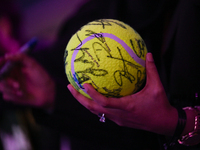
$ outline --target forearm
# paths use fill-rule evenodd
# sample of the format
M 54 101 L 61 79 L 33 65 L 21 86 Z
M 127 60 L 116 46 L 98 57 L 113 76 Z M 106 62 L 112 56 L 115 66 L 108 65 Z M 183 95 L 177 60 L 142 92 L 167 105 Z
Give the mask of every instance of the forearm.
M 196 120 L 198 113 L 194 108 L 190 107 L 187 107 L 183 108 L 174 108 L 174 113 L 171 113 L 173 117 L 171 119 L 172 122 L 168 119 L 167 118 L 171 118 L 170 117 L 166 117 L 166 119 L 167 120 L 168 120 L 168 123 L 164 125 L 164 123 L 160 126 L 159 127 L 158 129 L 162 129 L 160 127 L 163 127 L 163 130 L 157 130 L 162 132 L 156 132 L 159 133 L 166 135 L 164 136 L 172 137 L 168 140 L 167 140 L 165 144 L 164 143 L 166 149 L 167 149 L 177 143 L 179 143 L 183 145 L 192 146 L 198 144 L 200 141 L 200 139 L 197 138 L 199 137 L 197 131 L 196 129 L 195 131 L 195 125 L 198 125 Z M 195 137 L 192 136 L 194 135 Z

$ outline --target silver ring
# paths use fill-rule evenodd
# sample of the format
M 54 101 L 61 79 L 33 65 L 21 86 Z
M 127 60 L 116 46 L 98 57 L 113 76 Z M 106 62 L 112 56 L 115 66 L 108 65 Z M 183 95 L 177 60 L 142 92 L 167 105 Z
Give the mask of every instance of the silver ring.
M 100 117 L 99 121 L 101 122 L 105 122 L 105 114 L 104 113 L 102 114 L 97 115 Z

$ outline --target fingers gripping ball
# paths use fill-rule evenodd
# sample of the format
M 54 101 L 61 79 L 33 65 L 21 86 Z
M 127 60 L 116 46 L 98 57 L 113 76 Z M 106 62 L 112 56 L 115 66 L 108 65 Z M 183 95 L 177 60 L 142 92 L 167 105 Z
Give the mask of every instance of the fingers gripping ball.
M 145 57 L 147 53 L 147 49 L 143 40 L 137 32 L 128 25 L 124 23 L 117 20 L 109 19 L 102 19 L 100 20 L 96 20 L 85 25 L 72 36 L 66 48 L 64 57 L 65 63 L 65 69 L 67 77 L 70 83 L 81 93 L 86 96 L 90 98 L 84 89 L 83 86 L 84 83 L 89 83 L 99 92 L 104 95 L 108 97 L 120 97 L 124 96 L 129 95 L 138 91 L 141 87 L 145 80 Z

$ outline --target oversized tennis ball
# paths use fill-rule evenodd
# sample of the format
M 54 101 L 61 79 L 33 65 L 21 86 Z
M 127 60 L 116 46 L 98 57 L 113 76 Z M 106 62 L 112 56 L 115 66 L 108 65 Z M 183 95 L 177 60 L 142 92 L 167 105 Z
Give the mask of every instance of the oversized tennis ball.
M 89 83 L 99 92 L 104 95 L 108 97 L 122 97 L 137 92 L 141 87 L 144 82 L 146 77 L 145 68 L 145 59 L 147 51 L 146 45 L 140 35 L 132 28 L 128 25 L 120 21 L 111 19 L 101 19 L 90 22 L 85 25 L 72 36 L 67 45 L 64 56 L 66 74 L 69 81 L 79 92 L 86 96 L 90 98 L 84 89 L 83 86 L 84 83 Z

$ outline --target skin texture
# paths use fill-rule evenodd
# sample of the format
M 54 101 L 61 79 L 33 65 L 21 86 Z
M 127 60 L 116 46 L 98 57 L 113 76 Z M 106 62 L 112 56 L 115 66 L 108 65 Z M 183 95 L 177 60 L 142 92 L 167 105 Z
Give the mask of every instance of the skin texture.
M 84 87 L 93 100 L 87 98 L 74 89 L 69 83 L 68 87 L 73 95 L 79 102 L 93 113 L 97 115 L 100 113 L 104 113 L 106 118 L 111 120 L 117 124 L 123 126 L 150 131 L 156 133 L 170 136 L 174 133 L 177 123 L 178 117 L 177 110 L 172 106 L 169 103 L 163 87 L 159 78 L 159 76 L 151 53 L 147 53 L 146 68 L 147 78 L 145 87 L 140 91 L 134 94 L 125 97 L 117 98 L 108 98 L 95 91 L 93 87 L 89 84 L 84 84 Z M 41 108 L 48 110 L 53 110 L 56 90 L 55 89 L 55 83 L 46 71 L 35 60 L 28 56 L 24 54 L 18 53 L 13 53 L 5 56 L 0 62 L 1 64 L 6 61 L 13 61 L 17 63 L 17 64 L 8 77 L 0 82 L 0 91 L 2 92 L 4 100 L 13 102 L 13 103 Z M 195 113 L 192 111 L 187 111 L 187 123 L 183 135 L 193 130 L 194 124 L 194 119 Z
M 97 115 L 100 113 L 102 114 L 104 113 L 106 118 L 111 120 L 120 126 L 124 126 L 139 129 L 145 130 L 153 132 L 170 136 L 174 133 L 177 124 L 178 116 L 177 110 L 172 106 L 170 105 L 161 82 L 151 53 L 148 53 L 146 57 L 147 57 L 146 62 L 146 68 L 147 78 L 145 87 L 140 91 L 132 95 L 119 98 L 108 98 L 95 91 L 93 87 L 89 84 L 84 84 L 84 88 L 85 88 L 87 92 L 93 100 L 88 99 L 75 90 L 72 85 L 68 85 L 68 88 L 76 99 L 85 107 L 93 113 Z M 191 123 L 187 124 L 184 133 L 192 130 L 193 122 L 195 121 L 191 121 L 195 115 L 187 112 L 187 117 L 188 115 Z
M 1 81 L 0 84 L 0 90 L 3 94 L 3 96 L 4 100 L 13 102 L 13 103 L 43 108 L 52 109 L 54 101 L 55 91 L 55 84 L 54 82 L 45 70 L 33 59 L 24 54 L 20 53 L 13 53 L 15 54 L 10 54 L 6 55 L 2 61 L 12 61 L 17 63 L 17 64 L 8 77 Z
M 15 67 L 13 68 L 8 76 L 0 81 L 0 90 L 2 94 L 4 100 L 12 102 L 16 104 L 20 104 L 30 106 L 46 108 L 51 109 L 53 105 L 55 90 L 55 86 L 54 82 L 44 69 L 33 59 L 23 54 L 19 53 L 20 45 L 19 41 L 13 37 L 13 26 L 11 20 L 6 16 L 0 16 L 0 68 L 6 61 L 11 61 L 16 63 Z

